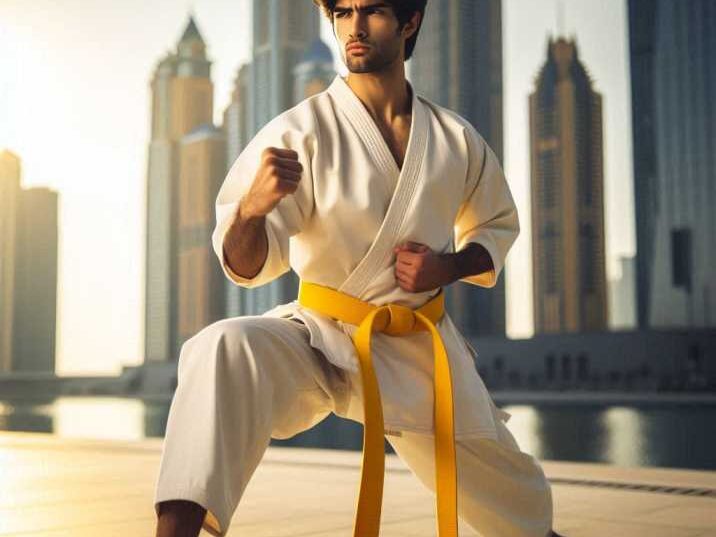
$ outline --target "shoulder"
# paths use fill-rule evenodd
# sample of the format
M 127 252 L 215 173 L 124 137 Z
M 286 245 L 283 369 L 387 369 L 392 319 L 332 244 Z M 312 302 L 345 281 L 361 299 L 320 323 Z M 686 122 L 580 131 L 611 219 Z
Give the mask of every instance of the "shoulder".
M 271 146 L 284 147 L 290 147 L 297 150 L 302 148 L 312 155 L 318 136 L 315 108 L 320 105 L 317 94 L 303 100 L 275 116 L 258 129 L 247 145 L 247 148 L 256 146 L 261 147 Z
M 320 109 L 322 102 L 325 98 L 322 92 L 308 97 L 291 107 L 280 113 L 263 126 L 261 130 L 268 130 L 275 131 L 276 129 L 283 130 L 289 129 L 309 133 L 315 130 L 316 124 L 316 110 Z
M 431 115 L 435 118 L 436 122 L 444 128 L 462 136 L 471 149 L 480 149 L 486 142 L 475 126 L 467 119 L 454 110 L 438 104 L 419 94 L 418 99 L 423 103 Z

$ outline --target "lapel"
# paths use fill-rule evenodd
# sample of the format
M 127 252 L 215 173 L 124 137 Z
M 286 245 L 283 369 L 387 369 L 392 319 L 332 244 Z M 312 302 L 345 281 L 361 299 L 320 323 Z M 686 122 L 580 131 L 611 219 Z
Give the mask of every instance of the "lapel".
M 416 188 L 420 175 L 420 171 L 426 148 L 427 128 L 425 105 L 418 98 L 412 85 L 410 85 L 412 96 L 412 117 L 409 137 L 402 169 L 399 169 L 386 142 L 372 117 L 358 97 L 339 74 L 326 90 L 337 101 L 336 109 L 346 116 L 357 134 L 370 149 L 377 165 L 384 173 L 387 180 L 397 181 L 387 210 L 380 228 L 370 247 L 364 256 L 338 290 L 360 298 L 367 284 L 390 259 L 394 245 Z

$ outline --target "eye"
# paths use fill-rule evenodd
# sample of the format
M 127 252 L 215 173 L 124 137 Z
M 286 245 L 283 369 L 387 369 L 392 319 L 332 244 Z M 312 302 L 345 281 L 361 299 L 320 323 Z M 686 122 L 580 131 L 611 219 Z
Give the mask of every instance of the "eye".
M 373 14 L 381 14 L 382 12 L 380 8 L 366 8 L 365 12 Z M 344 11 L 346 12 L 340 12 L 335 14 L 336 18 L 342 18 L 346 15 L 352 12 L 350 11 Z

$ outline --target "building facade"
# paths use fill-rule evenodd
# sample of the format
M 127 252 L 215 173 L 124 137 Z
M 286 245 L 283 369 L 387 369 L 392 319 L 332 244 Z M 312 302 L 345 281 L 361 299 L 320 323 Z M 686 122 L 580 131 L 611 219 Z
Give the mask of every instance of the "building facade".
M 529 98 L 531 162 L 531 198 L 534 317 L 535 333 L 578 332 L 607 329 L 607 292 L 604 230 L 602 110 L 602 98 L 592 87 L 592 82 L 579 57 L 575 41 L 560 38 L 555 41 L 550 37 L 547 48 L 547 59 L 536 80 L 536 88 Z
M 17 215 L 21 186 L 21 163 L 19 157 L 10 151 L 4 150 L 0 152 L 0 373 L 12 371 L 15 288 L 16 250 L 16 233 Z
M 440 105 L 453 110 L 468 120 L 486 140 L 499 159 L 503 159 L 502 23 L 501 0 L 431 0 L 427 5 L 413 54 L 408 63 L 408 77 L 417 93 Z M 490 289 L 459 282 L 446 288 L 447 309 L 459 328 L 466 333 L 488 335 L 504 335 L 506 330 L 505 275 Z
M 33 188 L 23 189 L 21 185 L 21 159 L 11 151 L 3 150 L 0 154 L 0 373 L 38 372 L 55 374 L 56 349 L 58 259 L 58 194 L 46 188 Z
M 239 155 L 243 147 L 249 142 L 249 129 L 252 124 L 250 103 L 251 67 L 250 62 L 240 66 L 234 81 L 234 86 L 232 90 L 230 104 L 224 109 L 222 128 L 226 141 L 226 174 Z M 231 281 L 225 278 L 224 284 L 225 306 L 225 316 L 230 317 L 241 316 L 243 311 L 257 311 L 248 304 L 255 295 L 247 292 L 248 290 L 236 285 Z
M 47 188 L 36 187 L 21 190 L 19 199 L 16 228 L 16 249 L 13 356 L 12 372 L 55 372 L 57 312 L 58 264 L 58 193 Z
M 297 103 L 309 97 L 325 90 L 332 82 L 336 75 L 334 67 L 334 59 L 331 51 L 327 44 L 317 37 L 309 46 L 305 52 L 301 60 L 293 69 L 294 85 L 294 102 Z
M 248 112 L 243 120 L 247 122 L 245 145 L 266 123 L 300 101 L 294 69 L 304 59 L 306 52 L 320 36 L 320 13 L 311 0 L 253 0 L 253 27 L 252 60 L 246 74 L 248 92 L 242 91 L 239 98 L 243 101 L 242 107 Z M 279 304 L 289 302 L 297 297 L 299 277 L 291 270 L 268 284 L 255 289 L 229 290 L 227 302 L 231 312 L 243 315 L 258 315 Z
M 628 4 L 631 60 L 636 231 L 637 235 L 637 309 L 639 326 L 643 328 L 668 327 L 712 327 L 716 325 L 716 286 L 711 272 L 716 260 L 716 218 L 713 207 L 716 202 L 715 180 L 716 176 L 716 107 L 712 104 L 716 89 L 716 4 L 709 0 L 630 0 Z
M 178 223 L 180 200 L 179 191 L 181 141 L 183 137 L 201 126 L 213 124 L 213 85 L 210 78 L 211 63 L 206 57 L 206 45 L 194 21 L 191 17 L 175 51 L 167 54 L 158 64 L 151 82 L 152 108 L 151 133 L 148 161 L 147 190 L 147 227 L 145 315 L 145 361 L 162 361 L 176 360 L 183 340 L 179 328 L 179 227 Z
M 215 200 L 226 171 L 226 142 L 223 132 L 212 125 L 203 125 L 182 138 L 180 148 L 177 231 L 178 235 L 178 275 L 178 340 L 179 345 L 213 322 L 225 316 L 224 274 L 217 260 L 210 239 L 215 223 Z

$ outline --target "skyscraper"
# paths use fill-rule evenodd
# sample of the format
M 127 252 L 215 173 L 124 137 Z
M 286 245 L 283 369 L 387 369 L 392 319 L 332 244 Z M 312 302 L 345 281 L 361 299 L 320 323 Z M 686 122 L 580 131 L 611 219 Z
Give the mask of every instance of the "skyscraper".
M 4 150 L 0 152 L 0 373 L 17 372 L 55 372 L 58 259 L 58 194 L 46 188 L 21 189 L 21 162 L 19 157 L 10 151 Z
M 252 123 L 251 107 L 249 102 L 251 81 L 251 64 L 242 64 L 238 70 L 231 96 L 231 101 L 224 111 L 222 128 L 226 141 L 226 172 L 227 172 L 249 140 L 249 130 Z M 256 311 L 250 304 L 251 299 L 257 295 L 250 290 L 242 288 L 225 277 L 224 281 L 225 295 L 225 315 L 230 318 Z
M 427 4 L 424 19 L 420 29 L 413 55 L 408 62 L 408 76 L 417 93 L 438 104 L 453 110 L 471 122 L 502 161 L 503 155 L 502 25 L 501 0 L 430 0 Z M 451 285 L 446 291 L 447 305 L 454 320 L 463 331 L 473 334 L 505 335 L 506 321 L 505 294 L 505 279 L 504 274 L 493 288 L 486 289 L 466 284 Z
M 248 133 L 250 137 L 277 115 L 297 104 L 295 89 L 294 68 L 302 60 L 307 49 L 320 35 L 320 13 L 311 0 L 253 0 L 253 48 L 250 74 L 251 82 L 251 92 L 247 97 L 250 103 L 251 115 L 251 128 Z M 296 298 L 298 290 L 298 277 L 292 270 L 267 285 L 240 293 L 246 299 L 240 308 L 242 315 L 260 314 L 278 304 L 288 302 Z
M 58 194 L 46 188 L 36 187 L 22 190 L 19 199 L 16 229 L 17 236 L 16 249 L 13 357 L 13 371 L 55 372 L 58 263 Z
M 149 149 L 147 191 L 147 222 L 145 352 L 145 360 L 159 362 L 177 359 L 181 341 L 178 326 L 178 259 L 179 245 L 178 222 L 180 162 L 180 144 L 182 137 L 203 125 L 211 125 L 213 114 L 213 85 L 210 79 L 210 62 L 207 58 L 205 44 L 193 18 L 191 17 L 174 53 L 169 53 L 159 62 L 151 82 L 152 102 L 151 140 Z
M 649 293 L 653 256 L 653 231 L 655 212 L 654 208 L 656 183 L 656 160 L 654 142 L 653 66 L 654 56 L 654 40 L 656 4 L 653 0 L 628 1 L 631 84 L 632 98 L 632 122 L 634 177 L 635 220 L 637 248 L 636 263 L 636 300 L 637 326 L 642 329 L 648 328 L 648 315 Z
M 319 11 L 311 0 L 253 0 L 253 55 L 252 84 L 254 113 L 252 135 L 274 117 L 296 104 L 294 92 L 294 80 L 293 69 L 301 60 L 311 43 L 320 36 L 320 26 Z
M 547 59 L 536 80 L 536 90 L 529 96 L 530 126 L 534 321 L 536 333 L 593 331 L 607 329 L 607 305 L 603 189 L 602 97 L 593 89 L 591 79 L 579 58 L 575 40 L 560 38 L 555 41 L 550 37 L 547 48 Z
M 216 259 L 211 242 L 206 238 L 211 236 L 215 224 L 214 203 L 226 170 L 226 144 L 223 132 L 212 125 L 203 125 L 183 137 L 181 141 L 178 192 L 178 231 L 178 340 L 175 344 L 180 348 L 182 343 L 212 322 L 225 316 L 224 274 Z
M 301 60 L 293 69 L 294 81 L 294 102 L 298 102 L 324 90 L 330 85 L 336 75 L 334 67 L 334 59 L 330 49 L 319 37 L 310 44 L 305 52 Z
M 0 152 L 0 372 L 8 372 L 12 370 L 14 309 L 15 293 L 16 243 L 16 222 L 20 192 L 21 166 L 19 157 L 10 151 L 4 150 Z
M 716 86 L 716 4 L 710 0 L 630 0 L 628 4 L 632 85 L 632 104 L 637 247 L 637 314 L 639 327 L 712 327 L 716 325 L 716 287 L 711 269 L 716 263 L 716 219 L 713 208 L 716 203 L 716 157 L 716 108 L 713 104 Z

